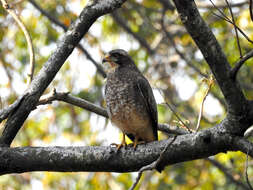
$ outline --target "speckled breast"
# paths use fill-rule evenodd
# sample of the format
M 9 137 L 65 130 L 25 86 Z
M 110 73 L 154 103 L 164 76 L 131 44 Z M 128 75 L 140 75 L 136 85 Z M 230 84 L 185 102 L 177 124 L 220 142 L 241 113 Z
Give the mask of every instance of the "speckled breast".
M 108 78 L 105 96 L 107 106 L 107 110 L 110 117 L 112 119 L 116 117 L 121 120 L 125 120 L 129 119 L 131 111 L 132 111 L 133 107 L 135 107 L 134 95 L 132 91 L 134 90 L 132 86 L 131 85 L 131 81 L 127 81 L 127 79 L 123 80 L 122 79 L 112 78 L 113 79 Z

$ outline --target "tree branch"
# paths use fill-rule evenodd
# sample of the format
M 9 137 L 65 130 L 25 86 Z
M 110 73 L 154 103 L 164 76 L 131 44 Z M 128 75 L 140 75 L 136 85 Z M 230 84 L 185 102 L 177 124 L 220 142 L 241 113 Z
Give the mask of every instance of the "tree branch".
M 215 16 L 226 21 L 227 22 L 233 25 L 245 38 L 248 42 L 253 43 L 253 41 L 243 32 L 244 31 L 240 29 L 236 24 L 237 23 L 235 23 L 226 16 L 223 11 L 218 8 L 220 7 L 218 7 L 214 4 L 212 0 L 209 0 L 215 9 L 219 10 L 217 11 L 222 15 L 219 15 L 215 13 L 213 13 Z
M 34 108 L 39 100 L 41 95 L 51 82 L 67 58 L 72 52 L 74 48 L 79 42 L 90 27 L 96 20 L 97 18 L 114 10 L 120 7 L 126 0 L 108 0 L 106 1 L 96 1 L 92 4 L 85 7 L 78 18 L 69 28 L 60 42 L 59 42 L 56 50 L 51 56 L 47 62 L 42 68 L 38 74 L 34 79 L 29 87 L 26 92 L 28 95 L 24 96 L 23 100 L 17 108 L 15 112 L 11 114 L 6 123 L 2 135 L 0 139 L 0 144 L 3 146 L 9 146 L 15 137 L 17 133 L 30 113 Z
M 208 86 L 208 87 L 205 92 L 205 93 L 201 102 L 199 114 L 197 122 L 197 125 L 195 131 L 198 131 L 199 129 L 202 116 L 204 107 L 204 103 L 210 91 L 212 86 L 213 86 L 214 82 L 213 76 L 211 75 L 207 80 L 206 78 L 206 82 Z
M 252 10 L 253 12 L 252 8 L 253 4 L 252 6 L 253 3 L 252 0 L 250 0 L 249 5 L 249 9 L 251 21 L 253 21 L 253 13 Z
M 237 137 L 235 141 L 232 142 L 234 143 L 230 145 L 233 146 L 238 150 L 239 150 L 244 153 L 247 154 L 249 154 L 252 158 L 253 156 L 253 143 L 252 143 L 247 140 L 246 139 Z
M 141 168 L 157 160 L 164 148 L 170 143 L 172 138 L 167 140 L 157 141 L 145 144 L 138 145 L 136 150 L 131 146 L 118 150 L 115 147 L 101 146 L 69 147 L 20 147 L 16 148 L 0 147 L 0 174 L 17 173 L 36 171 L 83 171 L 95 171 L 118 172 L 130 172 L 137 171 Z M 159 162 L 159 167 L 162 168 L 168 165 L 186 161 L 208 157 L 218 153 L 236 149 L 232 146 L 234 139 L 229 135 L 218 130 L 219 126 L 214 128 L 190 134 L 178 136 L 170 146 L 163 154 L 163 159 Z
M 213 6 L 205 2 L 197 2 L 197 7 L 203 9 L 210 9 L 214 8 Z M 235 3 L 231 4 L 230 7 L 241 7 L 249 3 L 247 2 L 249 1 L 243 1 L 245 2 Z M 216 3 L 216 7 L 223 9 L 228 8 L 228 5 L 221 2 L 222 3 L 218 2 Z
M 240 44 L 240 42 L 237 29 L 236 25 L 236 21 L 235 21 L 233 12 L 231 6 L 228 1 L 229 0 L 225 0 L 228 7 L 231 15 L 232 21 L 236 35 L 236 39 L 239 52 L 240 56 L 241 59 L 242 55 L 242 52 Z
M 53 101 L 58 100 L 63 101 L 70 104 L 74 105 L 87 110 L 93 112 L 97 114 L 108 118 L 108 115 L 106 109 L 103 108 L 89 102 L 83 99 L 76 97 L 73 96 L 68 93 L 59 93 L 55 91 L 53 91 L 53 94 L 49 94 L 49 95 L 42 96 L 37 105 L 42 105 L 51 103 Z
M 65 32 L 68 30 L 68 27 L 51 15 L 37 4 L 34 0 L 29 0 L 29 1 L 41 14 L 45 16 L 53 23 L 57 26 L 61 27 Z M 99 73 L 105 78 L 106 78 L 106 74 L 104 70 L 101 65 L 100 65 L 95 61 L 87 50 L 80 44 L 78 44 L 77 47 L 86 57 L 88 59 L 95 65 Z
M 5 119 L 13 112 L 14 112 L 14 111 L 20 104 L 23 99 L 27 94 L 26 94 L 19 96 L 17 100 L 12 104 L 6 108 L 5 108 L 1 110 L 0 111 L 0 123 Z
M 212 71 L 223 94 L 225 98 L 227 105 L 227 109 L 229 114 L 237 117 L 245 117 L 245 113 L 247 113 L 247 101 L 244 96 L 239 86 L 235 81 L 230 78 L 230 66 L 220 46 L 212 32 L 200 15 L 197 9 L 196 5 L 194 1 L 180 0 L 173 0 L 176 7 L 180 16 L 182 22 L 193 39 L 201 51 L 204 57 Z M 234 133 L 242 133 L 242 130 L 246 130 L 236 127 L 230 127 L 230 130 L 234 130 Z
M 235 80 L 237 74 L 243 64 L 249 59 L 253 57 L 253 50 L 250 51 L 240 58 L 240 60 L 236 62 L 234 67 L 231 69 L 230 73 L 230 77 Z

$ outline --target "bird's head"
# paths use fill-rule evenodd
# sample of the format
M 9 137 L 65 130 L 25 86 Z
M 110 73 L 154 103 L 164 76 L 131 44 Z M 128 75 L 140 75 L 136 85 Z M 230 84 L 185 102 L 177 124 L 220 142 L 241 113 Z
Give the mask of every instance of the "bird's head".
M 135 65 L 132 59 L 125 50 L 119 49 L 115 49 L 106 54 L 102 61 L 106 67 L 107 72 L 116 71 L 114 70 L 120 66 Z

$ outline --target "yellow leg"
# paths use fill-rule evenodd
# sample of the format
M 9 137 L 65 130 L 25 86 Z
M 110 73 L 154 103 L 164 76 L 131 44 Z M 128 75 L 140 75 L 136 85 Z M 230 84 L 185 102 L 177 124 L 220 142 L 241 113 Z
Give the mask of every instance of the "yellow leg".
M 117 151 L 122 147 L 128 146 L 127 145 L 125 141 L 125 134 L 123 132 L 123 136 L 121 144 L 120 143 L 117 147 Z
M 138 143 L 138 139 L 139 138 L 135 137 L 134 142 L 134 147 L 133 145 L 135 151 L 136 148 Z
M 134 142 L 133 145 L 135 151 L 137 146 L 137 145 L 146 143 L 146 142 L 142 140 L 143 141 L 139 141 L 139 138 L 135 136 Z
M 111 145 L 116 145 L 117 149 L 117 151 L 122 147 L 128 146 L 127 145 L 125 141 L 125 135 L 123 132 L 123 138 L 121 144 L 112 143 Z

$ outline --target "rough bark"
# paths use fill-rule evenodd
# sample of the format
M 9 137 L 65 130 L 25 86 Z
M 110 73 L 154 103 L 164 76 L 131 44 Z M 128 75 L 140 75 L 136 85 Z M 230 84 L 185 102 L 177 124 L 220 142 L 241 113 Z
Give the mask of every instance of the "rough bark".
M 28 172 L 31 171 L 96 171 L 119 172 L 129 172 L 138 171 L 141 167 L 149 164 L 156 160 L 166 145 L 174 138 L 170 138 L 167 140 L 163 140 L 141 145 L 138 145 L 136 150 L 131 146 L 121 149 L 117 153 L 116 147 L 100 146 L 68 147 L 22 147 L 12 148 L 4 147 L 0 148 L 0 174 Z M 182 135 L 178 136 L 163 155 L 163 160 L 158 166 L 162 168 L 167 165 L 173 164 L 190 160 L 203 158 L 214 155 L 218 153 L 232 150 L 236 150 L 230 145 L 234 143 L 235 138 L 219 131 L 219 125 L 217 127 L 192 134 Z

